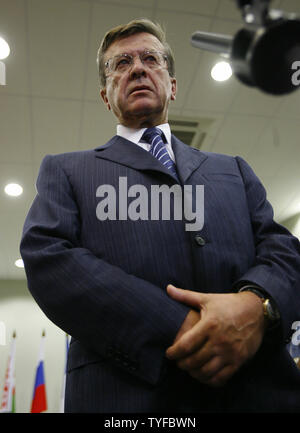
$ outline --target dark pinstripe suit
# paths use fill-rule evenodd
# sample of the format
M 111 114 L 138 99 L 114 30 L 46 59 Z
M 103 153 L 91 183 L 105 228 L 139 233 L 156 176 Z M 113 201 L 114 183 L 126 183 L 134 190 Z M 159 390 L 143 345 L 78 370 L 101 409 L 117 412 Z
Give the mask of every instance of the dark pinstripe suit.
M 115 136 L 105 145 L 94 150 L 47 156 L 42 163 L 37 183 L 38 192 L 25 222 L 21 246 L 30 291 L 46 315 L 56 324 L 73 337 L 69 352 L 66 400 L 66 410 L 78 412 L 129 412 L 171 410 L 178 411 L 219 411 L 300 410 L 300 374 L 283 346 L 291 333 L 291 323 L 300 317 L 299 241 L 273 221 L 272 208 L 266 200 L 264 188 L 248 165 L 241 158 L 196 151 L 171 136 L 181 183 L 205 185 L 205 222 L 200 234 L 202 242 L 195 242 L 196 233 L 184 231 L 184 221 L 99 221 L 96 217 L 98 185 L 109 184 L 118 188 L 119 176 L 127 176 L 128 187 L 139 183 L 149 189 L 152 184 L 173 184 L 174 180 L 154 157 L 126 139 Z M 189 309 L 168 297 L 165 289 L 168 282 L 182 288 L 206 292 L 231 292 L 245 281 L 250 281 L 266 289 L 278 304 L 282 318 L 282 326 L 277 333 L 279 343 L 267 338 L 255 357 L 239 370 L 224 388 L 214 389 L 199 384 L 164 358 L 165 349 L 172 343 Z

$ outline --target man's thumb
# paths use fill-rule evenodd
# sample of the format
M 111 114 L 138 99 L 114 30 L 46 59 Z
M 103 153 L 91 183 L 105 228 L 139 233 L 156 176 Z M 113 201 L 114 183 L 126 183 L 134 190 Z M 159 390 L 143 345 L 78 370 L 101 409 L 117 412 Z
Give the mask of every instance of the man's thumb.
M 169 284 L 167 287 L 167 292 L 169 296 L 173 298 L 173 299 L 186 304 L 195 308 L 200 309 L 204 299 L 203 299 L 205 295 L 201 293 L 193 291 L 181 289 Z

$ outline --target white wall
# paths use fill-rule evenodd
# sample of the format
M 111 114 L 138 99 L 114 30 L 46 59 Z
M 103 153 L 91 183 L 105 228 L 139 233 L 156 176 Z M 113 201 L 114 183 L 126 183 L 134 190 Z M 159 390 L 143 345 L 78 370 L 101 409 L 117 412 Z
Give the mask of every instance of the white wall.
M 16 363 L 15 367 L 16 379 L 16 412 L 26 413 L 30 412 L 38 356 L 42 331 L 44 328 L 46 332 L 45 353 L 45 376 L 48 407 L 47 412 L 60 412 L 60 401 L 65 361 L 65 333 L 50 321 L 44 314 L 33 299 L 27 288 L 26 281 L 18 281 L 14 280 L 4 281 L 0 281 L 0 322 L 4 322 L 6 330 L 6 346 L 0 345 L 0 400 L 2 397 L 5 374 L 13 331 L 16 330 L 17 335 L 16 340 Z
M 300 239 L 300 213 L 299 213 L 282 222 L 281 224 L 285 226 L 292 234 Z

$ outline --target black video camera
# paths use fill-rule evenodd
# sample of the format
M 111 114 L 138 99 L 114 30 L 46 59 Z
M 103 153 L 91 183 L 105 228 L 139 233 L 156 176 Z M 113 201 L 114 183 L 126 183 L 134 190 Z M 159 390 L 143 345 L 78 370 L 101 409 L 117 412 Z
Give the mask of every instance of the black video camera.
M 193 46 L 217 52 L 228 57 L 235 75 L 243 84 L 256 87 L 265 92 L 277 95 L 289 93 L 300 87 L 300 19 L 295 13 L 285 13 L 279 10 L 269 10 L 270 0 L 237 0 L 237 7 L 241 9 L 244 22 L 244 26 L 233 37 L 229 36 L 199 32 L 193 33 L 191 42 Z

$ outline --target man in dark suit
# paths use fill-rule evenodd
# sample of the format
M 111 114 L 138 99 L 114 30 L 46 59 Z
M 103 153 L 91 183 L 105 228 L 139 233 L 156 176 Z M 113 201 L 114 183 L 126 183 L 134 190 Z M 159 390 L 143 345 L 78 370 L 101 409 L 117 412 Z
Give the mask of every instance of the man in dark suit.
M 300 373 L 285 347 L 292 334 L 292 324 L 300 315 L 300 242 L 284 228 L 273 221 L 273 212 L 260 181 L 242 158 L 196 151 L 172 136 L 168 123 L 168 105 L 175 98 L 177 86 L 172 53 L 159 26 L 147 20 L 137 20 L 125 26 L 119 26 L 106 34 L 98 53 L 102 100 L 118 119 L 117 134 L 108 143 L 93 150 L 45 156 L 37 181 L 37 194 L 25 222 L 21 248 L 30 291 L 46 315 L 73 338 L 69 350 L 66 395 L 66 412 L 117 412 L 194 411 L 198 412 L 237 411 L 300 411 Z M 186 192 L 185 186 L 198 187 L 204 185 L 204 224 L 187 227 L 188 213 L 177 214 L 183 204 L 190 203 L 201 213 L 197 200 L 202 197 L 193 191 L 187 200 L 178 201 L 178 191 Z M 163 217 L 162 205 L 167 201 L 173 209 L 167 218 Z M 163 187 L 166 194 L 151 196 L 155 185 Z

